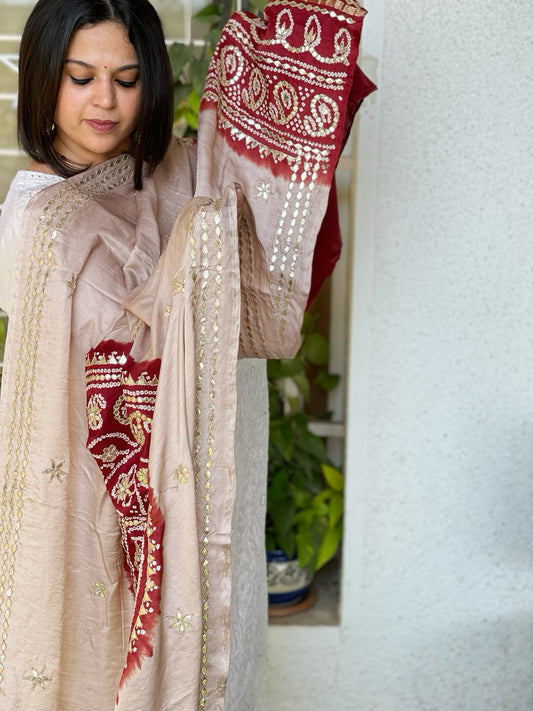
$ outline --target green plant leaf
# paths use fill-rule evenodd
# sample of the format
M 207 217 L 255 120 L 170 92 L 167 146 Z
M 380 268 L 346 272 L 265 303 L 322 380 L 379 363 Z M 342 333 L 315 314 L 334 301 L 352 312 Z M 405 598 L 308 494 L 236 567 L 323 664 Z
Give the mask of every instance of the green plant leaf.
M 280 418 L 283 414 L 283 402 L 276 388 L 272 387 L 269 382 L 269 389 L 268 393 L 269 401 L 269 415 L 271 420 L 276 420 Z
M 315 497 L 317 503 L 324 504 L 328 506 L 331 499 L 334 494 L 336 495 L 336 492 L 333 492 L 331 489 L 327 488 L 319 492 Z
M 299 447 L 306 452 L 315 460 L 317 465 L 328 460 L 324 444 L 322 439 L 307 429 L 308 423 L 308 418 L 304 415 L 304 422 L 302 426 L 294 430 L 294 439 L 298 447 Z M 296 417 L 304 413 L 297 413 Z
M 184 104 L 186 103 L 188 97 L 192 90 L 192 84 L 186 84 L 183 83 L 174 85 L 173 92 L 174 100 L 175 114 L 180 108 L 184 108 Z
M 266 549 L 271 551 L 276 549 L 278 547 L 274 534 L 268 531 L 266 533 L 265 541 Z
M 299 510 L 294 516 L 293 520 L 295 527 L 302 531 L 308 531 L 313 522 L 314 516 L 313 511 L 309 510 Z
M 308 379 L 303 372 L 293 374 L 292 378 L 294 382 L 297 386 L 305 401 L 309 401 L 310 391 L 310 384 Z
M 292 502 L 286 498 L 277 502 L 277 505 L 269 510 L 269 515 L 278 536 L 286 536 L 290 530 L 292 526 L 296 508 Z
M 340 376 L 336 374 L 332 374 L 324 371 L 319 372 L 313 382 L 326 391 L 332 390 L 339 384 Z
M 198 96 L 198 109 L 200 104 L 200 98 L 203 92 L 209 63 L 209 58 L 206 58 L 200 59 L 193 59 L 190 64 L 189 71 L 189 76 L 195 92 Z
M 214 3 L 205 7 L 196 13 L 192 19 L 209 24 L 216 24 L 221 21 L 222 16 L 219 5 Z
M 321 468 L 327 483 L 331 488 L 338 492 L 342 492 L 344 488 L 344 478 L 340 471 L 334 467 L 326 463 L 321 463 Z
M 213 52 L 221 36 L 222 30 L 216 26 L 215 28 L 211 28 L 206 38 L 212 53 Z
M 171 65 L 173 78 L 175 82 L 180 76 L 189 62 L 194 56 L 194 47 L 191 45 L 186 45 L 183 43 L 173 42 L 168 49 L 168 53 Z
M 190 110 L 198 116 L 201 101 L 201 97 L 195 89 L 189 93 L 188 100 Z
M 322 334 L 316 333 L 309 333 L 306 337 L 302 345 L 302 352 L 306 359 L 311 363 L 315 365 L 327 365 L 329 357 L 329 347 L 327 339 Z
M 312 505 L 312 513 L 313 517 L 320 518 L 328 519 L 329 515 L 329 506 L 328 502 L 324 501 L 324 498 L 318 495 L 313 498 Z
M 344 499 L 341 493 L 335 492 L 331 497 L 329 507 L 329 520 L 328 522 L 329 528 L 335 528 L 341 519 L 342 519 L 344 507 Z
M 186 121 L 188 126 L 197 132 L 198 126 L 198 114 L 191 110 L 187 108 L 184 113 L 184 117 Z
M 301 372 L 302 372 L 302 364 L 297 359 L 293 358 L 294 359 L 281 359 L 277 361 L 279 365 L 278 370 L 279 375 L 276 377 L 280 378 L 285 377 L 290 377 Z
M 311 526 L 303 528 L 299 528 L 296 537 L 298 559 L 301 567 L 305 568 L 309 571 L 311 575 L 315 573 L 318 553 L 327 530 L 327 525 L 325 521 L 321 520 L 314 520 Z
M 271 359 L 267 361 L 267 377 L 269 381 L 276 380 L 282 377 L 281 370 L 281 361 L 278 359 Z M 269 384 L 272 385 L 272 383 Z
M 266 0 L 252 0 L 254 1 L 249 3 L 249 8 L 255 15 L 259 11 L 263 11 L 266 4 Z
M 297 554 L 296 540 L 292 532 L 289 534 L 284 535 L 282 534 L 276 534 L 276 544 L 273 548 L 278 548 L 282 550 L 287 556 L 290 560 Z
M 342 536 L 342 527 L 339 523 L 335 528 L 327 530 L 318 550 L 316 561 L 316 571 L 321 568 L 334 556 L 338 549 Z
M 299 563 L 302 568 L 307 569 L 310 574 L 313 574 L 315 568 L 315 564 L 317 552 L 312 543 L 311 534 L 309 529 L 304 528 L 299 530 L 296 536 L 296 550 Z
M 319 318 L 319 314 L 306 311 L 304 315 L 302 323 L 301 332 L 304 337 L 308 334 L 314 331 Z

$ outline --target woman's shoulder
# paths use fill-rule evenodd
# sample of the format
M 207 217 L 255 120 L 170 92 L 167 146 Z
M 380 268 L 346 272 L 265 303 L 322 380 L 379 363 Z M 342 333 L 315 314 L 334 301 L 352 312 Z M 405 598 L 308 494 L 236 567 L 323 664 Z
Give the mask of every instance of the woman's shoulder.
M 32 159 L 30 163 L 26 172 L 36 173 L 40 173 L 48 175 L 56 175 L 51 167 L 48 165 Z
M 53 184 L 62 180 L 62 178 L 52 173 L 46 172 L 29 167 L 27 170 L 21 170 L 17 172 L 12 181 L 4 203 L 3 210 L 9 207 L 15 210 L 23 210 L 31 198 L 39 191 Z
M 168 148 L 165 158 L 165 162 L 170 162 L 174 164 L 183 166 L 184 162 L 194 168 L 196 167 L 197 153 L 197 141 L 192 138 L 181 138 L 173 136 Z
M 169 145 L 165 157 L 152 176 L 158 192 L 162 186 L 167 186 L 171 193 L 182 193 L 186 194 L 191 198 L 194 193 L 194 187 L 196 176 L 197 146 L 194 140 L 187 138 L 181 138 L 173 137 Z

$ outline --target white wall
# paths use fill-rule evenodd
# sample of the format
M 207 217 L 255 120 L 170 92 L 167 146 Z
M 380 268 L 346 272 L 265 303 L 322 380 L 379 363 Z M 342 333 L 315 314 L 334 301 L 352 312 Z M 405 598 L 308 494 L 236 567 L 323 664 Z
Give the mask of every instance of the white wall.
M 472 2 L 408 0 L 368 0 L 363 63 L 381 89 L 366 105 L 360 120 L 358 174 L 350 325 L 347 442 L 347 506 L 341 626 L 328 628 L 272 627 L 269 631 L 270 711 L 529 711 L 533 705 L 533 14 L 530 0 Z

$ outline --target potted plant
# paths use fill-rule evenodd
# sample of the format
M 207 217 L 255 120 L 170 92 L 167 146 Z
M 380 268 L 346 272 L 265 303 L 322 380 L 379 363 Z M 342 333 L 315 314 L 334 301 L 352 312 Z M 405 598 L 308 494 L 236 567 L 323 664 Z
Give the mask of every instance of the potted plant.
M 343 491 L 344 482 L 342 474 L 328 459 L 323 441 L 309 429 L 312 420 L 306 409 L 313 383 L 322 390 L 329 390 L 336 386 L 339 378 L 327 372 L 329 353 L 327 340 L 315 330 L 318 317 L 306 313 L 303 324 L 301 348 L 293 359 L 270 360 L 267 365 L 270 410 L 267 494 L 266 542 L 269 571 L 269 600 L 271 604 L 296 602 L 306 595 L 313 575 L 335 555 L 342 538 Z M 280 565 L 281 558 L 292 562 L 284 567 Z

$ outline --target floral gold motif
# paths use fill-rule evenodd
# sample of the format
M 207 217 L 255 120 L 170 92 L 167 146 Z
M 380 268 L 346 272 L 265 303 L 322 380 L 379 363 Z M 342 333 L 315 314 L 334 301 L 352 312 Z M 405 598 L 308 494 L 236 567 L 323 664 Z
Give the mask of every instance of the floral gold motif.
M 92 595 L 97 598 L 101 598 L 101 599 L 105 598 L 108 593 L 106 586 L 102 583 L 96 581 L 91 588 Z
M 121 475 L 121 476 L 113 490 L 113 494 L 117 501 L 122 502 L 131 497 L 132 497 L 135 491 L 134 483 L 131 480 L 131 476 L 125 473 Z
M 266 201 L 273 192 L 272 183 L 268 181 L 263 180 L 255 186 L 256 188 L 256 197 L 264 199 Z
M 50 481 L 56 479 L 61 482 L 63 477 L 66 473 L 63 469 L 64 461 L 57 463 L 52 459 L 50 463 L 50 467 L 45 470 L 44 474 L 48 476 Z
M 179 484 L 183 484 L 190 480 L 191 475 L 187 466 L 179 465 L 174 472 L 174 476 Z
M 170 617 L 170 623 L 169 628 L 175 629 L 182 635 L 188 631 L 194 629 L 192 623 L 192 614 L 183 614 L 179 609 L 174 616 Z
M 110 445 L 107 447 L 105 447 L 102 453 L 101 458 L 103 462 L 108 463 L 113 462 L 117 458 L 118 454 L 118 448 L 114 445 Z
M 33 666 L 30 674 L 24 677 L 25 680 L 32 682 L 32 689 L 34 690 L 38 688 L 42 689 L 46 689 L 46 683 L 52 680 L 51 678 L 45 675 L 45 666 L 40 672 Z

